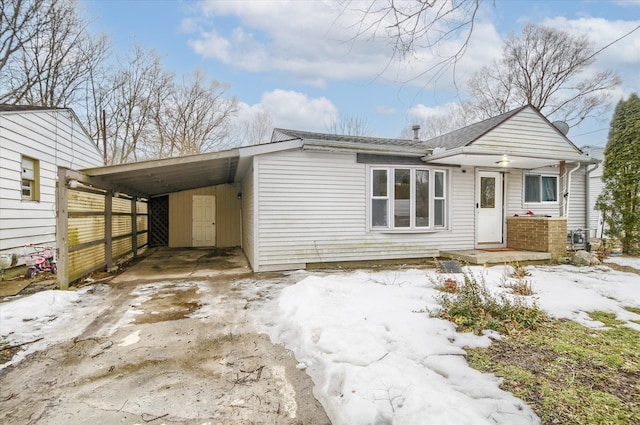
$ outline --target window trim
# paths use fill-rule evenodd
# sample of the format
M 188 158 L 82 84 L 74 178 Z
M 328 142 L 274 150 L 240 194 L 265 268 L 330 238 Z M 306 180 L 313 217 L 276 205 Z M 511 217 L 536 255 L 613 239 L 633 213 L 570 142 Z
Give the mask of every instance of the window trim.
M 21 200 L 27 202 L 39 202 L 40 198 L 40 165 L 39 160 L 23 155 L 22 154 L 20 164 L 20 190 Z M 32 171 L 32 176 L 25 177 L 25 172 L 28 168 L 25 167 L 25 161 L 31 162 L 32 166 L 31 173 Z M 27 186 L 22 184 L 26 181 L 30 182 L 29 189 L 31 195 L 25 195 L 23 191 Z
M 420 166 L 402 165 L 375 165 L 368 166 L 367 175 L 367 231 L 382 233 L 429 233 L 449 230 L 449 178 L 447 169 Z M 396 227 L 394 218 L 395 202 L 395 172 L 400 169 L 410 170 L 410 194 L 409 203 L 410 225 L 406 227 Z M 428 188 L 429 204 L 429 226 L 416 226 L 416 170 L 429 171 L 429 184 Z M 372 226 L 373 204 L 374 199 L 386 199 L 387 226 Z M 387 178 L 387 197 L 373 196 L 374 171 L 385 170 Z M 444 202 L 443 224 L 436 226 L 435 217 L 436 200 Z M 435 173 L 442 174 L 442 196 L 436 198 L 435 185 Z
M 544 204 L 551 205 L 559 203 L 559 176 L 555 174 L 533 173 L 524 173 L 522 183 L 522 194 L 523 204 Z M 555 179 L 555 191 L 556 199 L 551 201 L 546 201 L 542 200 L 543 196 L 543 187 L 542 182 L 543 178 L 551 178 Z M 527 201 L 527 187 L 526 183 L 527 181 L 527 177 L 538 177 L 539 187 L 538 200 L 534 201 Z

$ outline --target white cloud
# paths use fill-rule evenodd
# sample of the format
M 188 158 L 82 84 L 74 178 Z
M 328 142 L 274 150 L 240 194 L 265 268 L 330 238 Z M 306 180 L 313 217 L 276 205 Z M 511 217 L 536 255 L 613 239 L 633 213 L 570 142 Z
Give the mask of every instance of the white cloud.
M 427 121 L 431 118 L 440 117 L 446 114 L 456 113 L 460 109 L 460 105 L 456 103 L 451 102 L 446 104 L 433 107 L 427 106 L 422 104 L 418 104 L 412 107 L 407 110 L 407 115 L 414 118 L 418 121 Z
M 266 112 L 272 117 L 273 126 L 277 127 L 311 131 L 325 131 L 328 124 L 338 119 L 338 108 L 326 97 L 310 98 L 305 94 L 299 92 L 277 89 L 263 94 L 259 103 L 252 105 L 240 103 L 236 119 L 238 122 L 247 121 L 259 113 Z
M 375 109 L 375 110 L 377 114 L 389 116 L 390 115 L 394 115 L 396 112 L 395 108 L 389 107 L 382 105 L 377 105 Z
M 225 64 L 254 72 L 271 71 L 281 71 L 292 74 L 298 82 L 325 89 L 329 80 L 371 80 L 378 79 L 389 82 L 407 82 L 412 85 L 423 87 L 430 83 L 431 74 L 424 76 L 420 75 L 445 56 L 457 51 L 464 37 L 442 42 L 432 51 L 424 49 L 401 61 L 390 60 L 393 56 L 393 48 L 390 44 L 383 24 L 377 27 L 377 33 L 367 26 L 374 17 L 370 16 L 362 17 L 361 11 L 342 9 L 342 3 L 333 1 L 290 1 L 224 2 L 209 0 L 200 3 L 200 27 L 209 29 L 196 31 L 189 43 L 190 47 L 201 56 L 218 60 Z M 460 73 L 465 74 L 476 68 L 479 62 L 493 52 L 493 46 L 499 46 L 499 37 L 492 25 L 484 22 L 476 22 L 472 42 L 465 58 L 458 67 Z M 358 7 L 357 1 L 349 4 L 354 9 Z M 356 36 L 359 29 L 365 33 Z M 196 28 L 192 22 L 187 27 Z
M 592 68 L 597 71 L 608 69 L 618 72 L 623 80 L 623 86 L 619 94 L 640 91 L 640 75 L 638 71 L 640 67 L 640 29 L 623 38 L 622 37 L 640 25 L 640 20 L 631 21 L 611 20 L 591 17 L 572 20 L 564 17 L 548 18 L 541 24 L 547 26 L 564 30 L 574 35 L 587 34 L 596 49 L 602 48 L 619 39 L 596 56 L 596 61 Z

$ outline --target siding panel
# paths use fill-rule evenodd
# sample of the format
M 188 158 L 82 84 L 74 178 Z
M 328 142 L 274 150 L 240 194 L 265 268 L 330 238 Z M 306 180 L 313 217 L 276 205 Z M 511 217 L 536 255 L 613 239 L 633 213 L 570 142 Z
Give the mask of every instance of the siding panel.
M 255 256 L 255 237 L 257 231 L 255 221 L 255 190 L 256 186 L 254 183 L 255 176 L 254 169 L 254 163 L 255 159 L 252 159 L 252 164 L 242 180 L 242 247 L 252 268 L 256 269 Z
M 0 251 L 19 251 L 24 244 L 30 243 L 55 246 L 55 200 L 57 167 L 62 166 L 74 169 L 88 168 L 103 165 L 102 155 L 70 110 L 0 112 L 0 219 Z M 38 161 L 40 173 L 39 183 L 40 197 L 39 202 L 22 201 L 20 189 L 21 173 L 21 158 L 23 154 Z
M 473 201 L 473 173 L 464 173 L 460 170 L 450 170 L 449 177 L 448 194 L 450 201 L 449 219 L 451 223 L 449 230 L 426 233 L 372 232 L 367 230 L 367 168 L 365 164 L 357 164 L 355 154 L 322 153 L 303 151 L 291 151 L 260 156 L 254 163 L 259 187 L 255 192 L 258 197 L 258 248 L 256 260 L 258 270 L 285 268 L 306 263 L 432 257 L 438 255 L 440 249 L 460 249 L 473 247 L 474 218 Z
M 543 152 L 550 154 L 562 155 L 579 153 L 577 148 L 572 145 L 533 110 L 525 109 L 509 119 L 474 142 L 472 147 L 484 149 L 493 149 L 499 152 L 507 152 L 512 155 L 521 156 L 535 156 Z

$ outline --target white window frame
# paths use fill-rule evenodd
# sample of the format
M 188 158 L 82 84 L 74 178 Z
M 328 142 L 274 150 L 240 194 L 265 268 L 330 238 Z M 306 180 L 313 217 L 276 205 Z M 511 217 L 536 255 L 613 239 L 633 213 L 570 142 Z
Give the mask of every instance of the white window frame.
M 417 232 L 431 231 L 448 230 L 449 199 L 448 196 L 448 173 L 445 169 L 399 165 L 395 166 L 375 166 L 371 165 L 368 171 L 367 219 L 369 231 Z M 396 227 L 394 218 L 395 204 L 395 171 L 400 169 L 405 170 L 410 170 L 410 197 L 409 201 L 410 207 L 410 226 Z M 416 186 L 416 171 L 429 171 L 429 226 L 416 226 L 416 198 L 415 194 Z M 373 226 L 373 199 L 383 199 L 387 201 L 387 226 Z M 373 196 L 374 171 L 382 170 L 386 172 L 387 180 L 386 196 Z M 436 225 L 435 220 L 435 210 L 436 200 L 444 202 L 444 209 L 441 224 Z M 442 175 L 443 185 L 441 196 L 436 197 L 435 186 L 435 177 L 436 173 Z
M 522 180 L 523 188 L 522 195 L 524 204 L 558 204 L 560 195 L 559 190 L 559 176 L 552 174 L 530 173 L 525 173 Z M 542 189 L 543 191 L 542 178 L 555 178 L 555 188 L 556 200 L 550 201 L 546 201 L 542 200 L 543 196 Z M 539 182 L 539 200 L 535 201 L 527 201 L 527 184 L 526 186 L 527 177 L 537 177 Z

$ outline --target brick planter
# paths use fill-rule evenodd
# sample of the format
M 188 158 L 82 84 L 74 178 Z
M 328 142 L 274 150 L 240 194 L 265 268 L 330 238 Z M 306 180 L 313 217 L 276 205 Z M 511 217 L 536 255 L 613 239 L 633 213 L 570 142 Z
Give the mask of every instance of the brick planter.
M 521 216 L 523 217 L 507 217 L 507 247 L 519 250 L 535 251 L 540 252 L 548 252 L 555 256 L 566 255 L 567 227 L 567 222 L 566 218 L 543 217 Z

